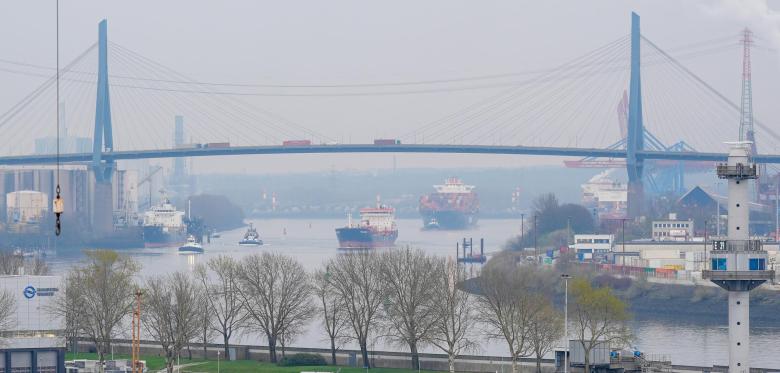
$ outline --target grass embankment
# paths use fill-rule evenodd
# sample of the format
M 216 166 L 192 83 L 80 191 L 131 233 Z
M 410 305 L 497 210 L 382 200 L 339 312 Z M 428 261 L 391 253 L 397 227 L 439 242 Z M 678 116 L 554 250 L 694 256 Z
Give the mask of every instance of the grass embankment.
M 365 369 L 339 366 L 302 366 L 282 367 L 274 364 L 249 360 L 241 360 L 237 361 L 219 361 L 219 373 L 298 373 L 304 371 L 354 373 L 365 373 Z M 194 359 L 190 360 L 182 358 L 179 362 L 183 365 L 188 364 L 198 364 L 191 366 L 182 368 L 180 372 L 201 373 L 217 373 L 217 364 L 216 360 L 210 360 Z M 165 359 L 158 356 L 150 356 L 142 356 L 140 360 L 146 361 L 149 373 L 165 369 Z M 80 354 L 66 353 L 66 360 L 82 359 L 97 360 L 97 354 L 93 353 L 78 353 Z M 408 373 L 417 372 L 416 370 L 404 369 L 378 368 L 372 368 L 369 372 L 376 373 Z M 115 354 L 114 359 L 130 359 L 129 355 L 119 354 Z M 432 373 L 432 371 L 427 371 L 423 370 L 422 372 Z

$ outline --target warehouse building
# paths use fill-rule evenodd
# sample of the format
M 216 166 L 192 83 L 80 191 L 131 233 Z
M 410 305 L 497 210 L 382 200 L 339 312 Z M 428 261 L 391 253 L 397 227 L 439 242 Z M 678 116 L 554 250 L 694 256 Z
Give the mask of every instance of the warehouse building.
M 7 330 L 0 331 L 0 373 L 65 373 L 64 359 L 65 355 L 64 320 L 60 317 L 53 315 L 50 311 L 56 295 L 65 290 L 61 288 L 61 278 L 57 276 L 0 276 L 0 291 L 11 295 L 14 300 L 11 327 Z

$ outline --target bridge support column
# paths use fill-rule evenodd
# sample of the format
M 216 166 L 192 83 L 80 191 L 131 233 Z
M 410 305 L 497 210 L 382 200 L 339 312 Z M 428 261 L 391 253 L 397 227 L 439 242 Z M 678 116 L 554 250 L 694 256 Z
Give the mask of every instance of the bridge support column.
M 107 35 L 107 20 L 102 20 L 99 24 L 98 59 L 98 74 L 96 106 L 96 111 L 93 136 L 93 154 L 92 167 L 95 172 L 96 181 L 100 183 L 105 182 L 110 183 L 114 167 L 113 161 L 107 161 L 102 159 L 102 151 L 111 152 L 113 149 L 113 143 L 110 99 L 108 79 L 108 58 Z
M 99 24 L 98 57 L 98 73 L 96 111 L 93 137 L 92 160 L 92 169 L 94 177 L 94 187 L 91 194 L 91 225 L 94 236 L 101 237 L 111 232 L 113 227 L 113 189 L 111 184 L 115 166 L 114 161 L 102 159 L 102 152 L 112 152 L 113 144 L 108 72 L 107 20 L 102 20 Z
M 644 160 L 637 156 L 637 152 L 644 150 L 644 134 L 642 110 L 641 83 L 641 64 L 640 45 L 641 41 L 640 26 L 640 18 L 638 14 L 632 12 L 631 45 L 631 69 L 629 95 L 628 126 L 626 145 L 627 156 L 626 161 L 628 180 L 628 216 L 633 218 L 641 215 L 642 205 L 644 201 L 643 172 Z

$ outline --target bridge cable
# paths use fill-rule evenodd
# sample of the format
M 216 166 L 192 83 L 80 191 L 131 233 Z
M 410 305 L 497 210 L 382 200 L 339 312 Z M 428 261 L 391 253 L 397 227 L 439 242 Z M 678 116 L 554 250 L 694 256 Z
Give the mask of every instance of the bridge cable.
M 648 39 L 643 36 L 641 38 L 669 59 L 674 65 L 686 73 L 699 84 L 703 86 L 712 94 L 737 111 L 740 110 L 739 106 L 726 97 L 682 64 Z M 780 139 L 780 135 L 776 132 L 757 120 L 755 120 L 755 124 L 776 139 Z

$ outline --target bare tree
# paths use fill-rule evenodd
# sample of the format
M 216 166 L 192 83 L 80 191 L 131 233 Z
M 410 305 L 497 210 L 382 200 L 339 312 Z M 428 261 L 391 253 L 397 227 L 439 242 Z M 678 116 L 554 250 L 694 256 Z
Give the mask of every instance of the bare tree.
M 379 272 L 379 256 L 372 252 L 358 252 L 341 255 L 329 261 L 328 268 L 331 283 L 340 299 L 340 303 L 346 312 L 347 319 L 353 333 L 350 338 L 356 340 L 360 348 L 365 368 L 370 368 L 370 363 L 368 357 L 368 344 L 370 333 L 376 329 L 380 315 L 380 309 L 384 300 L 382 284 Z
M 433 300 L 436 306 L 437 317 L 433 325 L 432 333 L 428 340 L 432 344 L 448 354 L 448 364 L 450 372 L 455 373 L 455 359 L 463 352 L 476 349 L 477 344 L 471 337 L 471 333 L 474 326 L 474 308 L 470 293 L 458 289 L 460 281 L 465 278 L 465 270 L 454 261 L 447 259 L 438 259 L 443 262 L 436 267 Z
M 314 273 L 314 292 L 319 302 L 319 311 L 323 318 L 325 329 L 330 342 L 331 354 L 331 365 L 337 365 L 336 357 L 337 343 L 343 336 L 344 329 L 347 327 L 346 311 L 341 303 L 341 299 L 330 280 L 330 272 L 319 270 Z
M 0 252 L 0 275 L 20 275 L 24 274 L 33 275 L 45 275 L 49 274 L 49 269 L 44 260 L 37 256 L 31 259 L 26 259 L 23 255 L 11 252 Z
M 69 321 L 77 328 L 78 332 L 92 342 L 96 348 L 101 367 L 105 359 L 105 355 L 110 349 L 111 342 L 118 332 L 117 327 L 131 311 L 133 302 L 132 292 L 136 287 L 132 278 L 138 273 L 140 266 L 130 258 L 109 250 L 86 251 L 86 262 L 71 269 L 66 280 L 66 288 L 63 312 L 69 313 L 66 317 L 66 325 Z
M 503 340 L 507 345 L 512 363 L 512 373 L 518 373 L 518 360 L 529 355 L 533 352 L 529 342 L 529 320 L 535 311 L 534 298 L 528 289 L 530 269 L 521 271 L 512 263 L 497 263 L 485 267 L 477 281 L 480 293 L 478 300 L 481 321 L 488 327 L 486 331 L 489 338 Z
M 76 303 L 81 296 L 75 293 L 81 290 L 77 286 L 66 286 L 63 292 L 59 292 L 47 311 L 54 315 L 58 316 L 64 319 L 65 323 L 65 328 L 64 332 L 67 348 L 72 352 L 77 352 L 77 341 L 81 334 L 81 330 L 80 323 L 82 319 L 79 314 L 79 307 Z M 77 280 L 70 277 L 77 275 L 73 270 L 67 276 L 65 280 L 65 284 L 75 284 Z
M 239 293 L 239 265 L 232 257 L 222 256 L 210 259 L 205 265 L 199 264 L 195 270 L 195 275 L 203 288 L 209 312 L 213 314 L 212 320 L 216 331 L 222 336 L 224 352 L 224 356 L 229 356 L 229 344 L 231 337 L 245 325 L 247 315 L 243 300 Z
M 610 288 L 593 288 L 587 279 L 575 279 L 571 285 L 571 292 L 574 298 L 573 307 L 570 307 L 570 311 L 573 315 L 573 319 L 576 333 L 584 351 L 585 362 L 585 372 L 590 371 L 590 353 L 599 343 L 605 343 L 616 348 L 615 344 L 624 345 L 628 343 L 632 336 L 626 322 L 630 319 L 626 309 L 627 305 L 613 294 Z
M 0 252 L 0 275 L 19 275 L 19 269 L 23 264 L 23 257 L 20 255 L 16 255 L 12 252 L 7 251 L 5 252 Z
M 384 303 L 385 319 L 388 324 L 388 335 L 392 341 L 410 347 L 412 369 L 419 369 L 419 345 L 430 339 L 431 334 L 437 319 L 437 305 L 434 301 L 437 266 L 443 264 L 420 250 L 407 247 L 403 249 L 384 252 L 381 256 L 380 272 L 385 296 Z
M 286 333 L 291 331 L 301 322 L 310 318 L 314 310 L 311 300 L 312 289 L 309 277 L 301 264 L 290 257 L 278 254 L 263 253 L 262 255 L 252 255 L 245 258 L 240 266 L 239 277 L 240 284 L 239 291 L 247 313 L 254 323 L 267 337 L 271 362 L 276 363 L 277 359 L 276 347 L 279 337 Z
M 530 344 L 533 350 L 536 360 L 536 366 L 537 372 L 542 372 L 541 366 L 541 362 L 545 354 L 552 352 L 556 344 L 564 334 L 564 323 L 562 313 L 555 309 L 549 299 L 538 296 L 537 300 L 541 306 L 538 311 L 533 313 L 529 321 L 529 334 Z
M 205 289 L 201 287 L 198 290 L 198 299 L 197 303 L 198 309 L 198 315 L 197 319 L 198 331 L 197 335 L 193 336 L 193 340 L 202 345 L 204 359 L 208 359 L 207 349 L 208 344 L 217 333 L 218 329 L 214 329 L 215 319 L 215 315 L 212 309 Z M 189 358 L 191 359 L 192 355 L 190 350 L 190 346 L 188 345 Z
M 150 335 L 160 344 L 165 355 L 167 372 L 172 373 L 174 369 L 174 364 L 181 350 L 186 347 L 193 338 L 199 331 L 198 320 L 199 316 L 198 291 L 196 283 L 185 273 L 177 272 L 172 274 L 149 278 L 146 282 L 146 289 L 144 295 L 145 310 L 142 314 L 142 324 Z
M 11 293 L 7 291 L 3 290 L 0 293 L 0 331 L 7 330 L 11 328 L 16 321 L 14 318 L 16 311 L 16 303 L 15 299 Z M 4 335 L 0 335 L 0 346 L 3 346 L 2 336 Z

